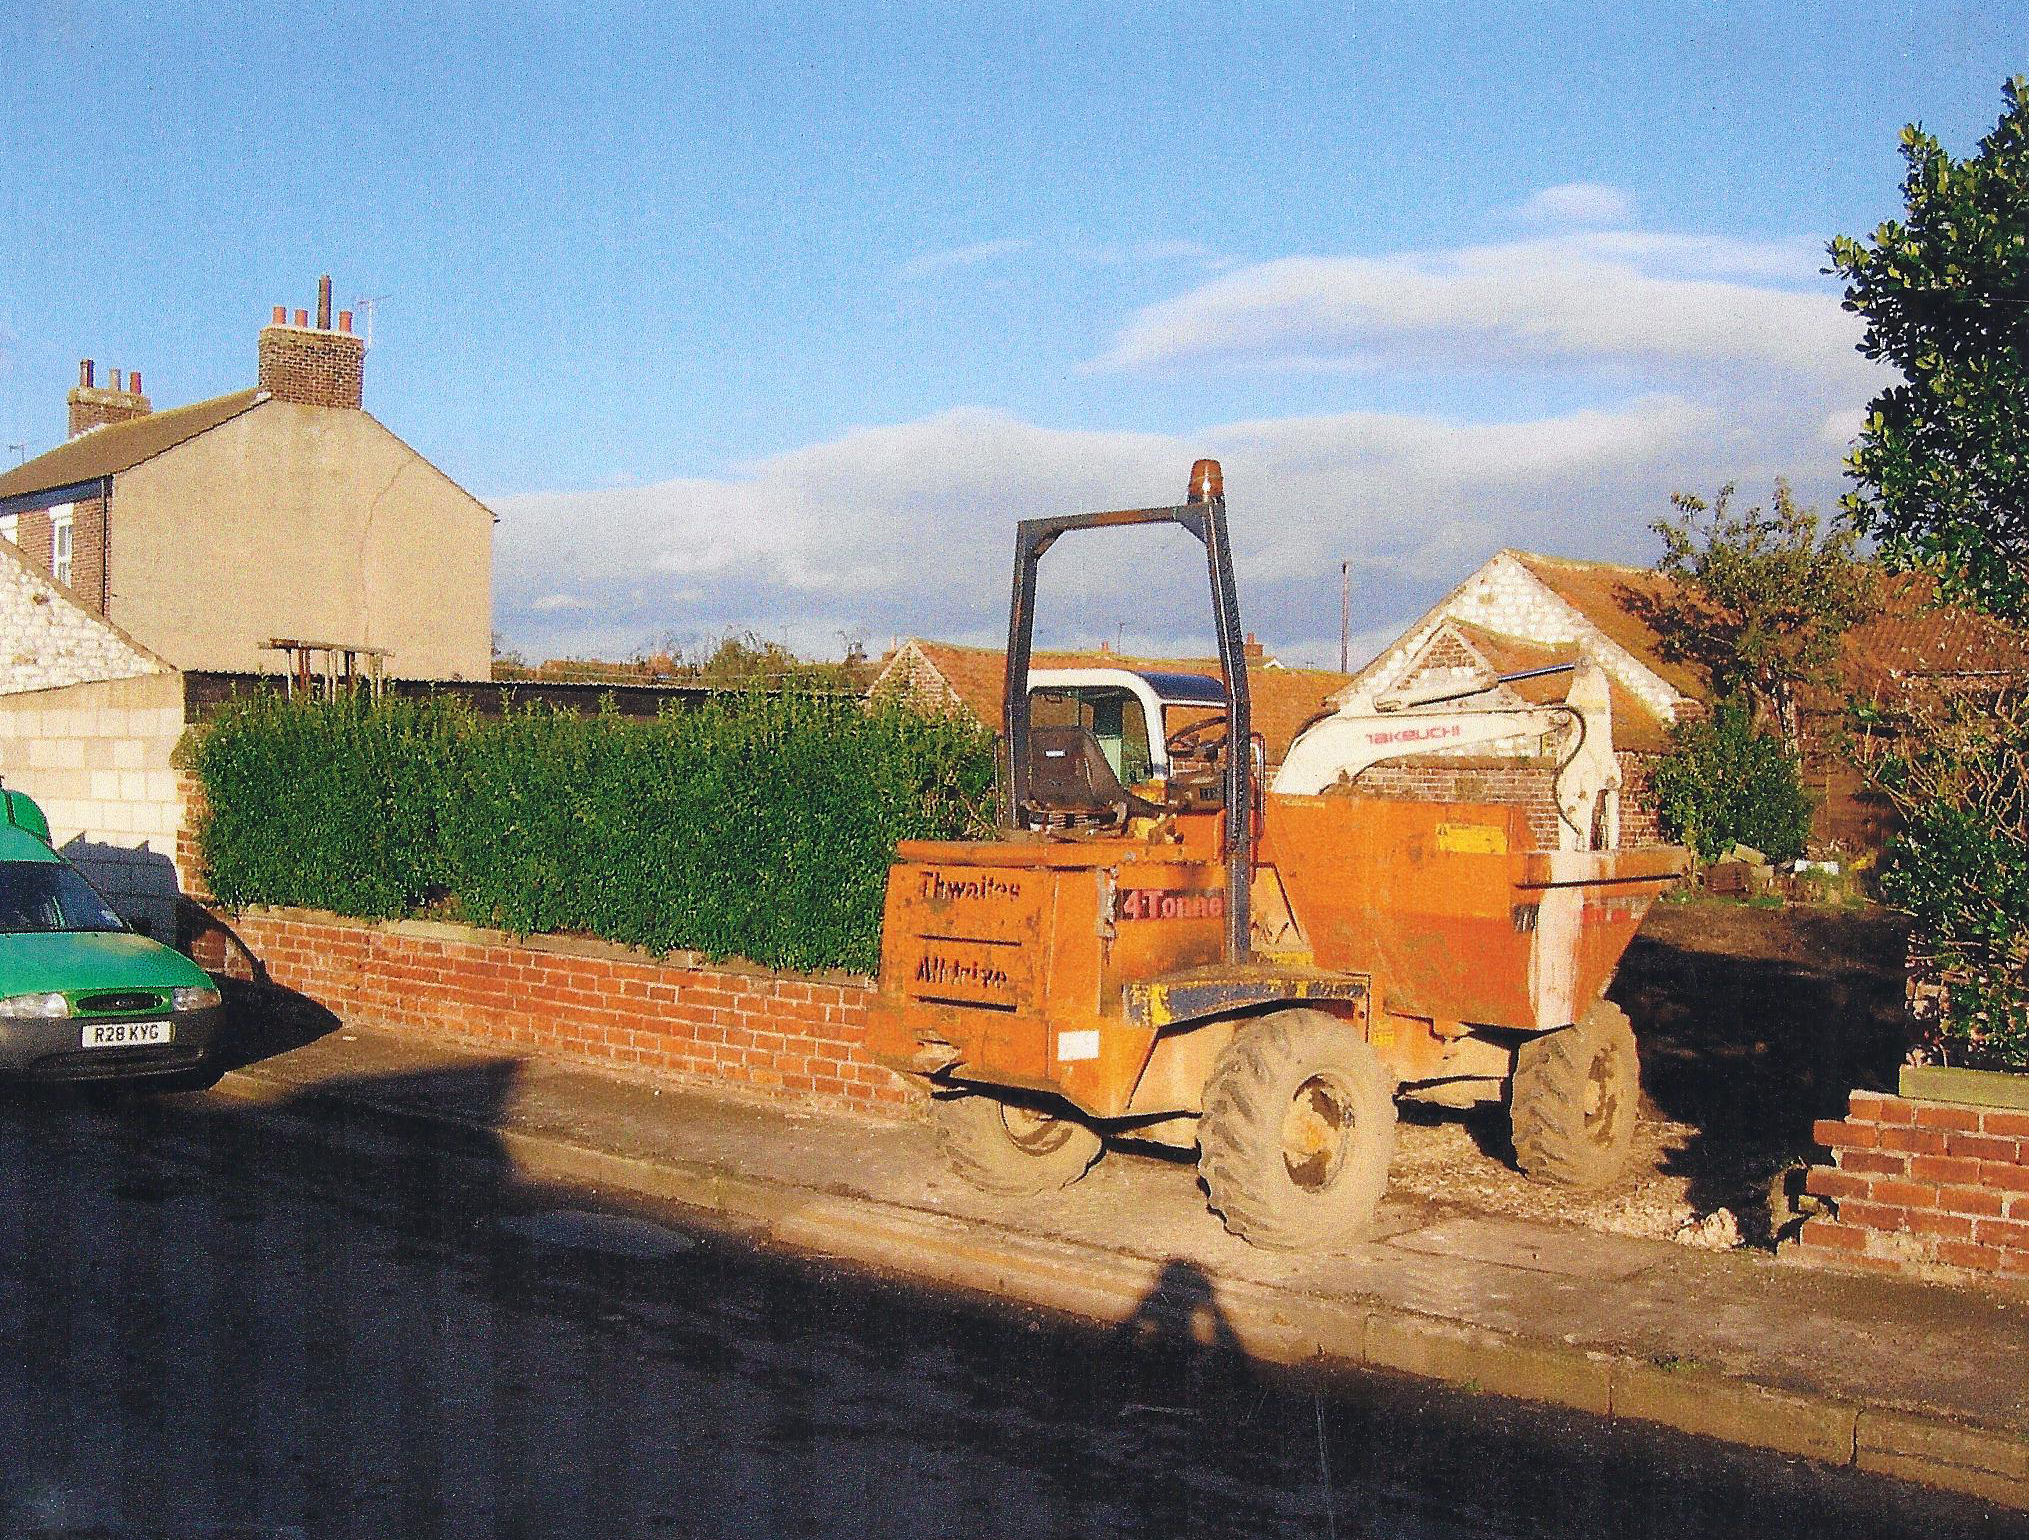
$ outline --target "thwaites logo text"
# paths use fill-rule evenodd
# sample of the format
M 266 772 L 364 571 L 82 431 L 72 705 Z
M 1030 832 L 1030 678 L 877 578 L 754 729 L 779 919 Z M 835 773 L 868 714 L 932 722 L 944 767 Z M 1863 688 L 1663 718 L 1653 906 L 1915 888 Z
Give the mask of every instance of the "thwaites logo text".
M 1120 922 L 1152 920 L 1217 919 L 1225 915 L 1225 896 L 1222 890 L 1186 891 L 1123 887 L 1116 891 L 1115 919 Z
M 1021 899 L 1023 889 L 1017 880 L 983 872 L 959 876 L 936 870 L 926 870 L 920 874 L 920 897 L 935 901 L 1012 902 Z
M 1365 733 L 1368 743 L 1377 746 L 1417 743 L 1433 743 L 1462 737 L 1463 727 L 1455 723 L 1421 728 L 1408 728 Z

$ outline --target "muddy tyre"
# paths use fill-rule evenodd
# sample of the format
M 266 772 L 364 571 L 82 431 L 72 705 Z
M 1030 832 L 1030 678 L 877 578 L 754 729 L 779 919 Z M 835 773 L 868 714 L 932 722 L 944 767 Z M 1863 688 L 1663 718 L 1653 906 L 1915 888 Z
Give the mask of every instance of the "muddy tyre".
M 1099 1133 L 1076 1119 L 977 1091 L 938 1095 L 933 1101 L 933 1118 L 940 1146 L 949 1165 L 960 1176 L 979 1189 L 1000 1194 L 1033 1195 L 1064 1188 L 1082 1177 L 1102 1152 Z
M 1581 1189 L 1605 1187 L 1627 1170 L 1638 1113 L 1639 1067 L 1636 1040 L 1624 1011 L 1602 999 L 1574 1026 L 1529 1039 L 1517 1051 L 1510 1098 L 1511 1133 L 1518 1164 L 1533 1179 Z
M 1244 1023 L 1212 1069 L 1201 1123 L 1199 1169 L 1213 1207 L 1229 1231 L 1260 1247 L 1293 1250 L 1339 1250 L 1363 1236 L 1385 1191 L 1395 1134 L 1394 1080 L 1354 1026 L 1322 1012 L 1295 1008 Z

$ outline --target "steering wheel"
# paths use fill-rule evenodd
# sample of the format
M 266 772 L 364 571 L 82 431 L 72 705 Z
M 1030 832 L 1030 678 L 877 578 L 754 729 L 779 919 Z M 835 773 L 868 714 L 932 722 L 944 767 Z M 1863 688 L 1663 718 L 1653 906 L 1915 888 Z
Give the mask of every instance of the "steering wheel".
M 1228 735 L 1227 717 L 1222 713 L 1203 720 L 1187 724 L 1170 735 L 1165 744 L 1167 753 L 1173 758 L 1208 759 L 1225 741 Z

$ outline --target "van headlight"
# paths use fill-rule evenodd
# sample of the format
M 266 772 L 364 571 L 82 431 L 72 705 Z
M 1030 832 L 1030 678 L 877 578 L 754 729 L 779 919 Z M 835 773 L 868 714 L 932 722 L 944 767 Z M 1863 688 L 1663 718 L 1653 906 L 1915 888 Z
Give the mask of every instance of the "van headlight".
M 29 1019 L 67 1019 L 71 1014 L 70 1003 L 63 994 L 54 992 L 36 992 L 16 995 L 0 999 L 0 1018 Z
M 221 1002 L 221 994 L 216 988 L 200 986 L 182 986 L 174 989 L 172 999 L 173 1009 L 179 1012 L 194 1011 L 218 1006 Z

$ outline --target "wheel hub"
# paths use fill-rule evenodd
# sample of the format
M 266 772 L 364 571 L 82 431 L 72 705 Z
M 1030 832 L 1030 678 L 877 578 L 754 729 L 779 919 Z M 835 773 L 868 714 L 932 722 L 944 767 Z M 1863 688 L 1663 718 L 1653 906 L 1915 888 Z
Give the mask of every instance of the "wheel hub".
M 1343 1167 L 1355 1120 L 1349 1096 L 1330 1077 L 1318 1076 L 1305 1081 L 1296 1092 L 1285 1115 L 1282 1130 L 1282 1154 L 1288 1177 L 1297 1188 L 1315 1193 L 1330 1187 Z

